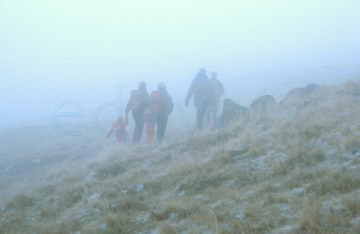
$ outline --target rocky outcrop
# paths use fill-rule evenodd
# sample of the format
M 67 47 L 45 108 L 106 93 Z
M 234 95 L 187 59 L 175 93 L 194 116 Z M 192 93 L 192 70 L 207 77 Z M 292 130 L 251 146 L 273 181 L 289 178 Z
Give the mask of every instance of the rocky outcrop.
M 280 103 L 282 106 L 287 108 L 291 107 L 295 107 L 302 103 L 307 101 L 310 99 L 312 99 L 315 94 L 320 90 L 320 86 L 317 84 L 309 84 L 305 87 L 301 88 L 296 88 L 290 91 L 284 98 Z
M 349 82 L 347 83 L 339 89 L 334 92 L 338 95 L 345 96 L 360 97 L 360 83 L 354 82 Z
M 238 120 L 241 118 L 243 118 L 247 117 L 248 113 L 248 108 L 244 107 L 241 106 L 230 99 L 225 99 L 223 105 L 223 113 L 220 118 L 218 123 L 222 123 L 226 125 L 230 123 L 231 122 Z
M 269 108 L 276 106 L 277 104 L 273 96 L 269 95 L 264 95 L 266 96 L 262 96 L 253 101 L 251 105 L 250 106 L 250 111 L 254 111 L 259 110 L 262 108 L 266 108 L 271 107 Z

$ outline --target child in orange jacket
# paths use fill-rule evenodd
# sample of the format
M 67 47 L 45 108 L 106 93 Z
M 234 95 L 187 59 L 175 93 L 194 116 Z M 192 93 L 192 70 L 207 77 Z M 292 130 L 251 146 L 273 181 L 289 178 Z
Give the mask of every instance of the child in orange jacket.
M 127 133 L 125 128 L 128 124 L 128 120 L 126 117 L 124 122 L 122 117 L 117 117 L 119 118 L 115 121 L 114 122 L 112 127 L 108 134 L 107 133 L 107 138 L 109 138 L 115 130 L 115 135 L 119 143 L 125 143 L 126 141 Z

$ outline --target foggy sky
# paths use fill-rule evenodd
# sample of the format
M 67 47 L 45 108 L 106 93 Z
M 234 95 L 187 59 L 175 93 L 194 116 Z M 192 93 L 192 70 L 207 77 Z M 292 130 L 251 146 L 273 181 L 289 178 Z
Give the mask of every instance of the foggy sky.
M 174 99 L 183 101 L 188 87 L 198 69 L 204 67 L 208 72 L 217 71 L 229 95 L 246 106 L 251 98 L 265 91 L 276 96 L 286 84 L 290 87 L 312 81 L 312 74 L 325 74 L 316 81 L 324 84 L 337 82 L 339 78 L 330 74 L 345 74 L 355 72 L 358 67 L 360 50 L 360 1 L 354 0 L 249 1 L 179 1 L 157 0 L 148 1 L 82 0 L 0 0 L 0 101 L 1 127 L 51 123 L 51 113 L 56 103 L 66 98 L 74 99 L 83 105 L 86 119 L 97 104 L 114 98 L 117 83 L 124 86 L 124 103 L 128 98 L 129 90 L 136 88 L 139 81 L 147 81 L 149 91 L 155 89 L 158 82 L 164 81 Z

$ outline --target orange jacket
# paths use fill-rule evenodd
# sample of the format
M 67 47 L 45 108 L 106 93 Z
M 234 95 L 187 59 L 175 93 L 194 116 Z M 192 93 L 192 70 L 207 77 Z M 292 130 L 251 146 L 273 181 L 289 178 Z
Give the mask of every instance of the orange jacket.
M 119 141 L 125 141 L 126 139 L 127 133 L 125 128 L 128 124 L 127 118 L 125 121 L 114 121 L 111 129 L 107 135 L 108 139 L 114 131 L 116 136 Z

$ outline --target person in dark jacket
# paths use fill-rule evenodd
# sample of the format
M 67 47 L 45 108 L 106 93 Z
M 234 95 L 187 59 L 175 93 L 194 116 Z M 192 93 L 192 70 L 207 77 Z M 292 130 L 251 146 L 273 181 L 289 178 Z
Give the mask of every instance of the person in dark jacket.
M 206 74 L 206 73 L 205 69 L 200 69 L 195 78 L 192 82 L 188 91 L 185 101 L 185 106 L 188 106 L 189 104 L 190 99 L 193 97 L 195 108 L 196 106 L 197 116 L 197 126 L 199 130 L 201 130 L 203 125 L 204 118 L 207 111 L 207 109 L 209 105 L 213 105 L 215 98 L 214 100 L 214 95 L 211 84 Z
M 150 96 L 150 107 L 151 111 L 156 117 L 156 128 L 157 126 L 156 135 L 156 141 L 160 143 L 161 142 L 162 142 L 164 137 L 167 125 L 168 119 L 168 117 L 171 113 L 173 109 L 173 102 L 171 97 L 168 93 L 164 84 L 165 83 L 160 83 L 157 90 L 153 91 Z
M 135 128 L 134 130 L 132 142 L 136 144 L 137 143 L 139 142 L 142 136 L 143 129 L 144 125 L 144 113 L 146 109 L 149 105 L 149 95 L 146 88 L 146 84 L 145 82 L 141 82 L 137 90 L 132 90 L 131 92 L 131 96 L 125 110 L 126 120 L 128 119 L 128 115 L 131 110 L 132 114 L 132 115 L 135 122 Z

